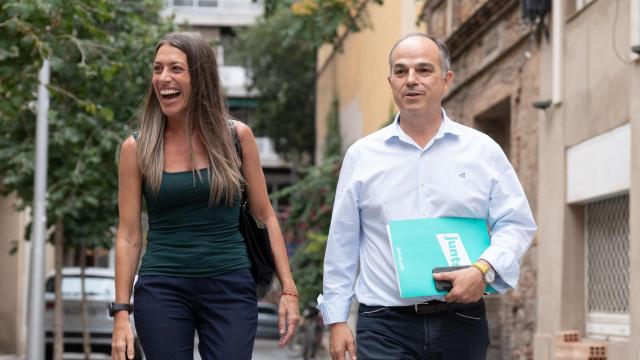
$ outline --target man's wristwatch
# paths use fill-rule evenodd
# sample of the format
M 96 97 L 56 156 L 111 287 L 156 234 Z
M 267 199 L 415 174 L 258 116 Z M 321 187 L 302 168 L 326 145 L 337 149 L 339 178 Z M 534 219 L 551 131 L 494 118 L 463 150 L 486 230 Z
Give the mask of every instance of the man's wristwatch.
M 109 316 L 112 317 L 114 316 L 116 312 L 121 311 L 127 311 L 130 315 L 131 311 L 132 313 L 133 307 L 131 304 L 125 303 L 119 303 L 111 302 L 108 308 L 109 312 Z
M 490 265 L 483 261 L 476 261 L 472 266 L 480 270 L 483 275 L 483 278 L 486 283 L 489 284 L 493 283 L 495 279 L 496 275 L 494 270 Z

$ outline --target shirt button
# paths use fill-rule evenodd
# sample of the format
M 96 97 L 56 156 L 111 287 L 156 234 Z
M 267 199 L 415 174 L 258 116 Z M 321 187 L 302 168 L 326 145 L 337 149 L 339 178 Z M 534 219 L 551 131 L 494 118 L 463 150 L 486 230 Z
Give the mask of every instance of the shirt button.
M 424 187 L 424 183 L 422 183 L 421 182 L 420 187 Z

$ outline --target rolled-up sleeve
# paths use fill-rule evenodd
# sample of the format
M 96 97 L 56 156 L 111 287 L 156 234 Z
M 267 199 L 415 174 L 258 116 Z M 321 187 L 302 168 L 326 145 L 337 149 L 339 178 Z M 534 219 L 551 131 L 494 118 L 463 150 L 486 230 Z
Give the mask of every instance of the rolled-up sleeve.
M 480 257 L 489 262 L 497 273 L 496 281 L 491 285 L 495 290 L 501 293 L 517 286 L 520 273 L 520 260 L 530 245 L 537 228 L 525 194 L 514 170 L 505 157 L 500 159 L 500 171 L 493 184 L 489 201 L 489 214 L 488 221 L 491 227 L 491 245 Z
M 357 270 L 361 228 L 358 201 L 357 187 L 354 180 L 357 164 L 356 152 L 351 148 L 347 151 L 342 165 L 335 197 L 330 228 L 324 261 L 323 290 L 323 295 L 319 296 L 318 306 L 321 311 L 325 324 L 344 322 L 348 319 L 351 302 L 354 295 L 354 284 Z

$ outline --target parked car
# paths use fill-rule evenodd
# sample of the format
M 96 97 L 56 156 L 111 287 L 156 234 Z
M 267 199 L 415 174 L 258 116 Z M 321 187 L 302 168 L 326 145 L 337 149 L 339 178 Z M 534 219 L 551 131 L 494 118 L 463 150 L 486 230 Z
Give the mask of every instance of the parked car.
M 110 354 L 113 322 L 108 313 L 108 306 L 115 298 L 115 275 L 112 269 L 88 267 L 85 271 L 85 290 L 87 305 L 88 325 L 91 338 L 91 352 Z M 81 272 L 79 267 L 67 267 L 62 269 L 62 279 L 61 288 L 63 300 L 64 322 L 64 352 L 83 352 L 81 305 Z M 45 359 L 51 359 L 53 351 L 53 314 L 55 294 L 54 274 L 50 274 L 47 278 L 45 285 L 45 315 L 44 319 L 45 337 Z M 135 344 L 136 359 L 143 359 L 142 351 L 136 337 Z
M 280 337 L 278 325 L 278 307 L 273 304 L 265 302 L 258 302 L 258 323 L 256 337 L 259 338 L 264 338 L 277 339 Z

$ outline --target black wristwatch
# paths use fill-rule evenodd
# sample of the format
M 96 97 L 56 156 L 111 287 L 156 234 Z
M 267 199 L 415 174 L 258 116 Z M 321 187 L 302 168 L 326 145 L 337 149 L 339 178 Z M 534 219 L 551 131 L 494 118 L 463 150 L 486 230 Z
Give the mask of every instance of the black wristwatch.
M 112 317 L 114 316 L 116 312 L 121 311 L 127 311 L 130 315 L 131 311 L 132 313 L 133 307 L 131 304 L 125 303 L 119 303 L 111 302 L 108 307 L 109 311 L 109 316 Z

